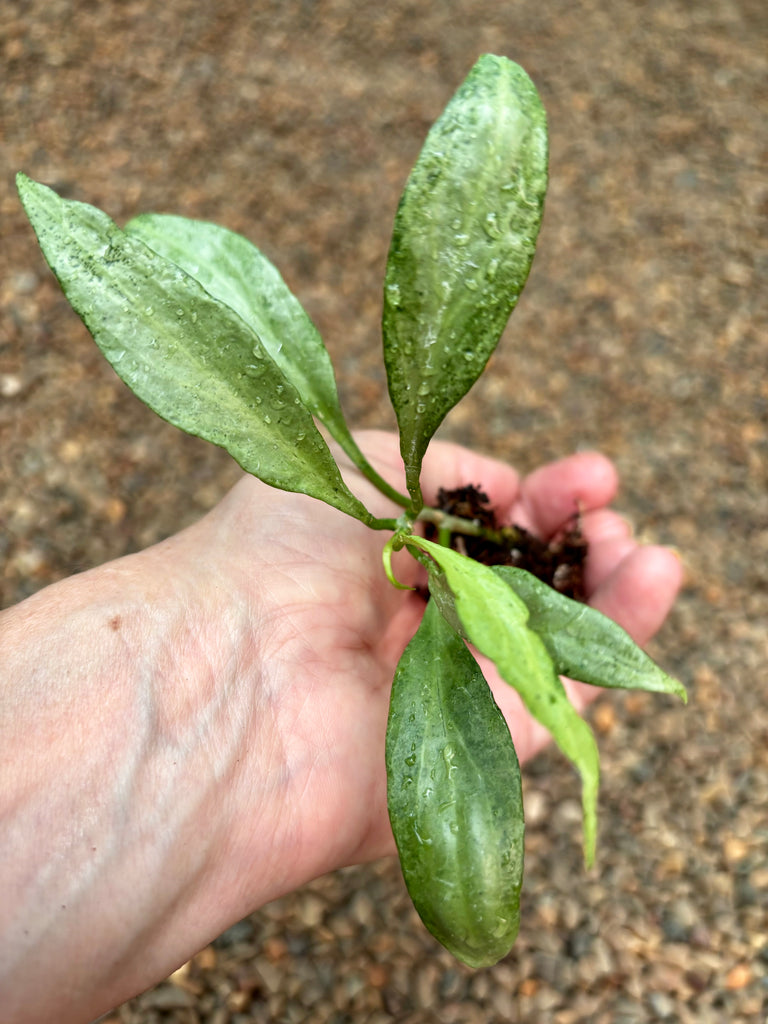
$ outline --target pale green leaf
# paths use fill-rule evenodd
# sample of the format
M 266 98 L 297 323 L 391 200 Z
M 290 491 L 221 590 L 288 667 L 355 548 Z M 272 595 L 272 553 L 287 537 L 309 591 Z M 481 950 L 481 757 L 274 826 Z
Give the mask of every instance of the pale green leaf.
M 153 250 L 176 264 L 203 286 L 207 292 L 234 310 L 257 335 L 270 356 L 297 390 L 304 404 L 326 425 L 333 436 L 349 433 L 341 410 L 331 361 L 319 332 L 274 265 L 245 237 L 212 223 L 163 214 L 144 214 L 128 222 L 125 231 L 141 240 Z
M 193 277 L 134 237 L 120 230 L 105 214 L 90 205 L 62 199 L 51 190 L 19 174 L 17 188 L 45 256 L 69 300 L 120 377 L 149 406 L 174 425 L 225 448 L 247 472 L 276 487 L 312 495 L 367 523 L 373 518 L 344 484 L 334 459 L 299 394 L 267 352 L 256 334 L 231 308 L 209 294 Z

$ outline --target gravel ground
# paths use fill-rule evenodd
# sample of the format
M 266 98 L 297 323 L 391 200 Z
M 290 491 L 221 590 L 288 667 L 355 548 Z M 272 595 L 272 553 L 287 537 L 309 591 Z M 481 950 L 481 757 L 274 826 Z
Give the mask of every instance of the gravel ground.
M 597 867 L 586 874 L 580 863 L 577 780 L 554 751 L 543 754 L 526 770 L 527 860 L 521 936 L 507 960 L 477 973 L 460 967 L 430 939 L 411 910 L 395 863 L 388 861 L 327 876 L 233 927 L 166 982 L 111 1013 L 108 1024 L 318 1022 L 366 1024 L 495 1021 L 609 1024 L 759 1022 L 768 1020 L 768 350 L 766 283 L 768 15 L 764 0 L 591 0 L 354 4 L 346 0 L 259 2 L 4 0 L 0 13 L 2 150 L 0 284 L 0 605 L 9 605 L 50 582 L 164 537 L 214 504 L 238 475 L 228 457 L 156 420 L 114 377 L 47 272 L 11 187 L 17 169 L 104 208 L 119 221 L 150 208 L 216 220 L 248 235 L 276 261 L 322 331 L 337 364 L 344 406 L 357 426 L 392 425 L 379 354 L 380 283 L 397 196 L 428 128 L 480 52 L 503 52 L 526 66 L 540 88 L 551 122 L 551 186 L 539 251 L 528 287 L 489 373 L 451 417 L 445 435 L 531 469 L 542 459 L 596 445 L 617 460 L 624 482 L 619 504 L 643 536 L 678 546 L 688 567 L 688 586 L 652 653 L 690 688 L 690 705 L 636 694 L 601 701 L 591 713 L 602 751 L 601 833 Z

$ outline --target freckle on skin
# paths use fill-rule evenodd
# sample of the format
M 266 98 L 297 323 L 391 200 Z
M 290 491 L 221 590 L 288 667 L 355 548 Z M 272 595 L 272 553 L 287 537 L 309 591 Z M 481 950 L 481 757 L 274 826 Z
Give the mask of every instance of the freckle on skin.
M 119 631 L 121 624 L 121 617 L 118 615 L 114 615 L 109 621 L 109 626 L 111 630 L 116 632 Z

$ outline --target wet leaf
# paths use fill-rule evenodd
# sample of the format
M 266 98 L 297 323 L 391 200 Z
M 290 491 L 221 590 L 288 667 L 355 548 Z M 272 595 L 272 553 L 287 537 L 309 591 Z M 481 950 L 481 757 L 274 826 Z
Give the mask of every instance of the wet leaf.
M 225 448 L 245 470 L 273 486 L 312 495 L 361 520 L 370 521 L 371 515 L 346 487 L 333 458 L 300 395 L 266 351 L 257 335 L 231 308 L 209 294 L 194 278 L 135 238 L 120 230 L 104 213 L 87 204 L 62 199 L 50 189 L 19 174 L 18 190 L 43 252 L 69 300 L 120 377 L 151 408 L 174 425 Z
M 493 570 L 450 549 L 411 535 L 406 542 L 428 552 L 439 566 L 430 573 L 430 588 L 448 615 L 451 601 L 464 635 L 483 654 L 493 661 L 501 677 L 517 691 L 530 714 L 548 729 L 558 747 L 573 763 L 581 774 L 584 821 L 584 854 L 587 865 L 593 864 L 596 841 L 597 794 L 599 779 L 599 757 L 592 730 L 571 704 L 543 641 L 528 625 L 529 614 L 526 605 Z
M 418 505 L 418 479 L 422 457 L 437 426 L 479 376 L 498 341 L 528 276 L 540 225 L 547 182 L 547 118 L 533 83 L 521 67 L 502 57 L 483 55 L 430 131 L 405 188 L 396 215 L 385 280 L 383 321 L 384 351 L 390 395 L 397 415 L 409 489 Z
M 325 424 L 333 437 L 346 444 L 352 440 L 340 406 L 332 364 L 322 338 L 301 304 L 288 287 L 276 267 L 245 237 L 215 224 L 162 214 L 144 214 L 128 222 L 125 231 L 141 240 L 153 250 L 176 264 L 201 284 L 207 292 L 234 310 L 257 335 L 267 352 L 298 392 L 305 406 Z
M 603 687 L 635 689 L 674 694 L 687 701 L 687 694 L 682 684 L 665 673 L 632 639 L 618 624 L 595 609 L 560 594 L 528 572 L 515 567 L 499 566 L 492 569 L 525 603 L 529 612 L 528 626 L 541 637 L 559 673 L 581 681 Z
M 429 602 L 419 629 L 398 663 L 391 697 L 386 746 L 389 812 L 407 888 L 416 908 L 430 932 L 459 959 L 475 968 L 495 963 L 510 950 L 519 928 L 519 906 L 523 867 L 523 814 L 520 770 L 509 730 L 470 651 L 439 613 L 433 602 Z

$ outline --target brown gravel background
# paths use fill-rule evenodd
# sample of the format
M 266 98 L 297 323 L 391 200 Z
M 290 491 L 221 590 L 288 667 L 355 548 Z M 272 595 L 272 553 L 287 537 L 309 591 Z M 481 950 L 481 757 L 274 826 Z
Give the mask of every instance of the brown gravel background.
M 601 839 L 597 869 L 586 875 L 580 865 L 576 778 L 554 752 L 542 755 L 526 772 L 528 831 L 523 926 L 513 954 L 494 969 L 472 972 L 451 961 L 416 921 L 392 861 L 337 873 L 256 913 L 221 937 L 172 979 L 111 1014 L 109 1024 L 292 1022 L 535 1022 L 608 1024 L 762 1022 L 768 1019 L 768 341 L 766 303 L 768 10 L 764 0 L 583 0 L 355 4 L 344 0 L 269 2 L 3 0 L 0 10 L 2 180 L 0 184 L 0 605 L 10 604 L 55 579 L 153 542 L 210 508 L 237 476 L 229 457 L 162 424 L 125 390 L 98 353 L 46 270 L 12 188 L 16 169 L 104 208 L 120 222 L 141 211 L 160 210 L 213 219 L 247 234 L 272 257 L 316 320 L 336 360 L 345 408 L 356 425 L 392 425 L 379 356 L 380 284 L 396 200 L 426 131 L 480 52 L 502 52 L 523 63 L 538 84 L 551 118 L 552 179 L 540 249 L 529 284 L 490 372 L 455 412 L 443 433 L 527 468 L 580 447 L 598 446 L 616 459 L 624 479 L 620 505 L 643 535 L 681 548 L 690 584 L 652 652 L 690 687 L 691 704 L 632 695 L 600 703 L 593 714 L 602 752 Z

